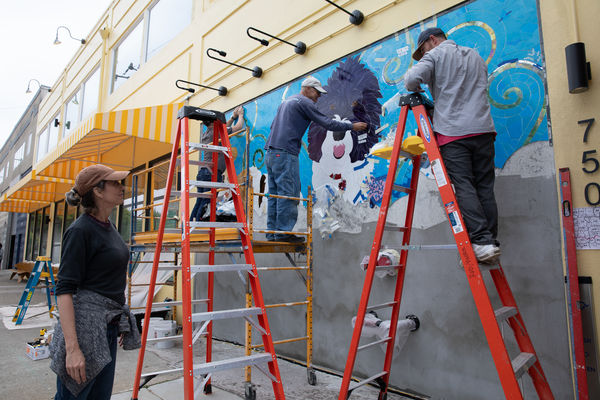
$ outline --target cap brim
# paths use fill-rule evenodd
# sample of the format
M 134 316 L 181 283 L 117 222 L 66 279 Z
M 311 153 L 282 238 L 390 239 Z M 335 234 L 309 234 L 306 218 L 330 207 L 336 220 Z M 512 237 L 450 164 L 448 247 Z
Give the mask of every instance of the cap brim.
M 129 171 L 114 171 L 104 178 L 103 180 L 118 181 L 125 179 L 129 174 Z
M 314 88 L 318 91 L 323 94 L 326 94 L 327 92 L 323 87 L 319 86 L 314 86 Z
M 422 48 L 425 42 L 424 42 L 413 52 L 412 57 L 414 60 L 419 61 L 423 56 L 422 52 Z

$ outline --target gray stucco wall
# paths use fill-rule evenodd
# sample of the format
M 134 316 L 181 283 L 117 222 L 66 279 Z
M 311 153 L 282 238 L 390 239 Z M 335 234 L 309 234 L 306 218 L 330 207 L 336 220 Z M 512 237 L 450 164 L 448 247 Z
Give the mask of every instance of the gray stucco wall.
M 496 193 L 500 217 L 499 238 L 502 244 L 502 265 L 556 399 L 572 399 L 566 323 L 564 287 L 560 246 L 561 237 L 552 149 L 546 142 L 538 142 L 521 148 L 497 174 Z M 459 266 L 456 251 L 413 252 L 409 256 L 400 315 L 415 314 L 421 319 L 421 328 L 410 336 L 404 348 L 394 357 L 390 384 L 440 399 L 503 399 L 502 390 L 464 272 Z M 316 234 L 314 240 L 314 364 L 343 372 L 352 333 L 351 318 L 356 314 L 365 273 L 359 268 L 360 260 L 370 251 L 376 223 L 365 223 L 360 233 L 335 233 L 331 239 L 323 240 Z M 450 229 L 443 217 L 435 183 L 427 179 L 420 179 L 416 218 L 411 243 L 433 244 L 452 243 Z M 303 283 L 294 272 L 267 272 L 259 276 L 267 304 L 303 300 L 305 294 Z M 274 339 L 302 336 L 305 328 L 304 307 L 269 310 L 268 314 Z M 243 285 L 235 273 L 215 274 L 215 310 L 244 306 Z M 384 352 L 380 347 L 374 347 L 358 354 L 355 375 L 371 375 L 382 370 Z M 215 337 L 244 343 L 243 323 L 238 320 L 215 323 Z M 395 278 L 375 278 L 370 305 L 392 300 Z M 277 346 L 278 353 L 300 359 L 306 357 L 305 343 Z M 256 255 L 258 265 L 289 265 L 284 255 Z M 506 324 L 504 330 L 510 354 L 514 357 L 518 353 L 511 330 Z M 537 398 L 529 376 L 522 381 L 526 398 Z M 489 274 L 484 273 L 493 304 L 499 308 L 499 301 Z M 386 234 L 383 244 L 391 248 L 401 240 L 400 234 Z M 196 298 L 205 294 L 204 278 L 197 278 Z M 391 212 L 399 213 L 403 203 L 399 199 Z M 217 262 L 230 263 L 230 257 L 219 256 Z M 378 315 L 384 320 L 390 316 L 383 309 Z M 244 261 L 236 256 L 237 263 Z

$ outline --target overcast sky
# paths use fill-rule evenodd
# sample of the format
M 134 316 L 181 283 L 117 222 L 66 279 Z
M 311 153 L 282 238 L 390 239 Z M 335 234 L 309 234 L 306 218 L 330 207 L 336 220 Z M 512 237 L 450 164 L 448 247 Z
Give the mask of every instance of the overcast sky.
M 86 37 L 113 0 L 0 0 L 0 40 L 2 59 L 0 66 L 0 147 L 3 146 L 21 116 L 32 99 L 38 88 L 37 83 L 31 82 L 31 94 L 25 93 L 29 80 L 36 79 L 45 85 L 52 86 L 74 55 L 81 43 L 69 38 L 67 31 L 62 28 L 59 32 L 60 45 L 53 45 L 57 27 L 63 25 L 69 28 L 73 36 L 80 39 Z

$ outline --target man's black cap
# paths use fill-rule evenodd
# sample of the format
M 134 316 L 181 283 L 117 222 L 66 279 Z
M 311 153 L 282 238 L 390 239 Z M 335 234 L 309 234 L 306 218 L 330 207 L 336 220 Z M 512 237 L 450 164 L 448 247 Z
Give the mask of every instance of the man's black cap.
M 436 27 L 432 27 L 434 28 L 429 28 L 420 33 L 418 38 L 417 49 L 412 53 L 412 58 L 418 61 L 422 58 L 423 54 L 422 53 L 422 47 L 424 43 L 428 40 L 431 35 L 436 36 L 445 35 L 442 29 Z

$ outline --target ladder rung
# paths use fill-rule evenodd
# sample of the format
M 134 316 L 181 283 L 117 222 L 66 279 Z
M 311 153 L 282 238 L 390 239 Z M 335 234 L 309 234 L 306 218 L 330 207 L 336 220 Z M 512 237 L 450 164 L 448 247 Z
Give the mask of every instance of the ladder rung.
M 438 245 L 404 245 L 396 247 L 395 248 L 395 249 L 400 250 L 456 250 L 458 245 L 454 244 L 440 244 Z
M 517 310 L 516 307 L 514 307 L 504 306 L 494 311 L 497 321 L 500 322 L 509 318 L 517 314 Z
M 210 144 L 196 143 L 189 142 L 189 147 L 209 152 L 215 152 L 228 153 L 229 151 L 228 147 L 222 146 L 218 146 Z
M 391 301 L 393 302 L 388 302 L 374 305 L 370 306 L 367 307 L 366 312 L 372 311 L 380 309 L 387 307 L 390 307 L 396 304 L 396 301 Z
M 385 230 L 393 231 L 397 231 L 404 232 L 408 231 L 408 228 L 403 226 L 391 225 L 387 225 L 387 223 L 384 227 Z
M 198 322 L 210 320 L 214 320 L 235 318 L 251 316 L 263 314 L 261 308 L 255 307 L 250 308 L 232 309 L 228 310 L 216 311 L 197 313 L 192 313 L 192 322 Z
M 147 342 L 151 343 L 152 342 L 156 342 L 181 339 L 183 338 L 183 335 L 175 335 L 173 336 L 169 336 L 157 338 L 149 338 L 148 337 Z
M 494 270 L 499 268 L 499 265 L 497 264 L 485 264 L 479 263 L 480 270 L 483 271 L 489 271 Z
M 190 227 L 197 228 L 235 228 L 240 229 L 244 227 L 244 224 L 239 222 L 220 222 L 201 221 L 197 222 L 190 222 Z
M 401 192 L 408 193 L 412 192 L 412 189 L 410 187 L 406 187 L 398 185 L 393 185 L 392 189 L 395 191 L 399 191 Z
M 516 379 L 518 379 L 535 363 L 536 359 L 535 355 L 531 353 L 520 353 L 512 362 L 513 371 L 514 371 Z
M 218 264 L 216 265 L 191 265 L 189 270 L 193 273 L 223 272 L 236 271 L 250 271 L 252 268 L 252 264 Z M 181 270 L 183 266 L 169 266 L 167 267 L 158 267 L 159 270 Z
M 211 161 L 203 161 L 189 160 L 189 164 L 192 165 L 203 167 L 210 169 L 212 169 L 213 162 Z M 179 167 L 181 164 L 181 160 L 178 158 L 176 162 L 176 163 Z
M 192 198 L 211 198 L 212 196 L 211 192 L 210 191 L 201 193 L 190 191 L 189 193 L 189 197 Z M 181 197 L 183 192 L 179 191 L 171 191 L 171 195 L 173 196 L 177 196 Z
M 366 379 L 358 382 L 352 382 L 349 387 L 348 391 L 350 392 L 359 387 L 376 380 L 378 378 L 387 375 L 387 372 L 383 371 Z
M 215 361 L 198 365 L 193 367 L 194 372 L 198 374 L 206 374 L 234 368 L 271 362 L 272 358 L 270 353 L 262 353 L 249 356 L 233 358 L 225 360 Z M 140 375 L 142 378 L 165 374 L 183 372 L 183 367 L 174 369 L 152 372 Z
M 152 307 L 164 307 L 175 306 L 179 306 L 183 304 L 182 301 L 168 301 L 166 302 L 158 302 L 152 303 Z M 199 304 L 209 302 L 209 299 L 195 299 L 190 301 L 193 304 Z
M 377 271 L 378 270 L 392 270 L 404 267 L 404 265 L 379 265 L 375 267 Z
M 200 181 L 194 180 L 189 180 L 189 185 L 192 186 L 200 187 L 205 188 L 217 188 L 234 189 L 235 185 L 231 183 L 225 182 Z
M 378 344 L 384 343 L 390 340 L 392 338 L 390 337 L 386 337 L 386 338 L 369 343 L 358 347 L 356 351 L 360 351 L 370 347 L 374 346 Z

